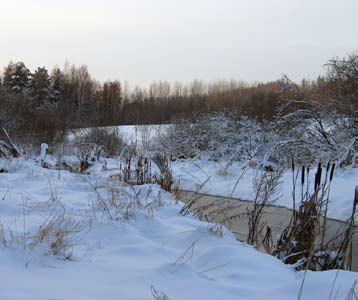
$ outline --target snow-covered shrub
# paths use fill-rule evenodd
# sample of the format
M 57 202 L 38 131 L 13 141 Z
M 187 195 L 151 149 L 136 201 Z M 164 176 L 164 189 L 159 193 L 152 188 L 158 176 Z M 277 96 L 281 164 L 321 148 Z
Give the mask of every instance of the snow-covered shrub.
M 0 158 L 0 173 L 8 173 L 6 172 L 12 173 L 17 171 L 21 169 L 21 160 L 12 158 Z
M 202 117 L 193 123 L 186 119 L 177 119 L 174 124 L 170 125 L 164 133 L 158 137 L 158 143 L 162 151 L 176 158 L 183 159 L 192 158 L 200 155 L 201 152 L 207 150 L 209 145 L 209 139 L 212 138 L 212 129 L 213 127 L 209 119 Z
M 202 116 L 193 123 L 183 119 L 172 125 L 159 139 L 159 143 L 162 147 L 162 151 L 174 157 L 183 159 L 197 157 L 205 157 L 212 160 L 225 160 L 230 159 L 238 161 L 258 160 L 261 162 L 265 161 L 279 139 L 277 135 L 269 130 L 269 125 L 260 123 L 255 120 L 242 115 L 231 113 L 218 113 L 209 115 Z
M 0 140 L 0 157 L 10 157 L 11 155 L 9 147 L 4 141 Z
M 150 125 L 135 125 L 135 130 L 136 140 L 140 142 L 140 145 L 135 145 L 140 147 L 140 149 L 147 150 L 151 150 L 153 146 L 152 142 L 158 126 Z
M 221 115 L 215 119 L 213 123 L 217 131 L 216 138 L 210 141 L 210 148 L 209 157 L 216 160 L 231 158 L 238 161 L 245 161 L 256 160 L 260 163 L 263 164 L 274 145 L 277 139 L 277 136 L 269 130 L 269 125 L 260 123 L 253 119 L 245 116 L 227 116 Z
M 329 98 L 325 99 L 315 99 L 314 96 L 306 95 L 304 90 L 294 83 L 285 77 L 283 80 L 283 90 L 281 91 L 283 99 L 275 124 L 277 131 L 281 137 L 281 141 L 277 144 L 276 151 L 280 157 L 285 154 L 295 158 L 295 160 L 304 163 L 313 163 L 319 161 L 327 161 L 331 160 L 340 162 L 340 165 L 347 163 L 348 156 L 352 149 L 354 140 L 353 129 L 354 119 L 348 108 L 342 109 L 343 103 L 339 103 L 333 99 Z
M 126 143 L 123 137 L 117 128 L 99 128 L 95 127 L 93 128 L 87 129 L 80 139 L 83 144 L 93 144 L 99 146 L 103 146 L 105 151 L 108 156 L 115 156 L 120 154 L 124 147 L 126 147 Z
M 299 164 L 313 164 L 320 161 L 338 161 L 340 166 L 352 164 L 356 159 L 354 132 L 354 118 L 352 114 L 347 113 L 347 109 L 339 109 L 339 103 L 331 99 L 316 100 L 302 91 L 300 87 L 287 80 L 282 91 L 283 100 L 279 111 L 274 121 L 258 121 L 241 114 L 229 112 L 208 114 L 199 117 L 194 121 L 181 119 L 169 127 L 167 131 L 160 136 L 158 140 L 161 151 L 180 159 L 199 157 L 215 160 L 255 161 L 258 166 L 273 169 L 277 165 L 284 165 L 289 166 L 292 156 Z
M 0 128 L 0 157 L 18 157 L 21 155 L 20 152 L 19 148 L 15 145 L 12 139 L 9 134 L 5 128 Z

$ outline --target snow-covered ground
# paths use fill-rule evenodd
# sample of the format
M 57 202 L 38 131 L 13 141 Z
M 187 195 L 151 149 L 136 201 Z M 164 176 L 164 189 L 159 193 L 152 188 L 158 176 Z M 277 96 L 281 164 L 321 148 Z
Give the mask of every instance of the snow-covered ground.
M 181 216 L 179 212 L 183 204 L 177 203 L 172 195 L 165 192 L 155 185 L 136 187 L 123 186 L 115 177 L 109 177 L 117 172 L 118 161 L 109 160 L 105 171 L 100 163 L 92 167 L 90 176 L 41 168 L 35 161 L 19 159 L 10 161 L 0 160 L 0 164 L 10 172 L 0 174 L 0 221 L 7 240 L 6 244 L 0 239 L 0 300 L 13 300 L 34 299 L 38 300 L 141 299 L 170 299 L 174 300 L 207 299 L 297 299 L 304 273 L 295 271 L 275 258 L 257 251 L 252 247 L 237 241 L 229 231 L 220 239 L 208 229 L 212 226 L 189 216 Z M 332 290 L 332 299 L 345 299 L 358 275 L 352 272 L 340 271 L 333 289 L 336 271 L 322 272 L 308 272 L 303 289 L 302 299 L 328 299 Z M 56 255 L 50 254 L 54 247 L 54 240 L 33 243 L 40 225 L 48 224 L 48 218 L 59 212 L 66 212 L 66 217 L 77 224 L 70 233 L 67 241 L 71 247 Z M 206 175 L 214 175 L 218 167 L 205 162 L 196 170 L 193 163 L 178 163 L 172 166 L 185 188 L 194 187 L 195 183 L 205 180 Z M 233 166 L 226 177 L 216 176 L 222 181 L 212 180 L 205 191 L 230 193 L 230 187 L 239 171 Z M 250 197 L 250 188 L 246 186 L 244 198 Z M 168 296 L 155 298 L 152 294 L 160 295 L 161 291 Z M 238 190 L 251 183 L 248 178 Z M 352 174 L 342 174 L 342 178 L 354 177 Z
M 215 162 L 204 160 L 189 160 L 187 161 L 177 161 L 172 163 L 171 167 L 176 180 L 180 181 L 180 185 L 181 189 L 195 191 L 205 182 L 205 184 L 200 188 L 200 192 L 221 196 L 230 196 L 245 200 L 252 200 L 256 197 L 253 187 L 253 179 L 258 171 L 257 168 L 249 168 L 242 176 L 243 170 L 243 165 L 238 163 L 234 163 L 226 169 L 227 162 Z M 330 199 L 328 215 L 333 218 L 344 220 L 351 216 L 354 197 L 355 186 L 358 186 L 358 169 L 350 168 L 348 169 L 337 169 L 332 182 L 330 192 Z M 292 170 L 286 170 L 283 174 L 281 180 L 280 189 L 274 198 L 277 199 L 273 204 L 292 208 L 293 205 L 292 200 Z M 301 192 L 300 177 L 299 177 L 296 191 L 297 199 L 299 199 Z M 311 188 L 313 187 L 315 171 L 317 170 L 313 169 L 310 173 Z

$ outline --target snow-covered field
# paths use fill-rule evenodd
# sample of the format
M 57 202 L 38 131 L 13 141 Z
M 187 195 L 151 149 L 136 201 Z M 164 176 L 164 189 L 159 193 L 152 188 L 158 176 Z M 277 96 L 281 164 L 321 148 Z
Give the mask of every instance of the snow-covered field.
M 114 178 L 109 176 L 118 172 L 118 161 L 108 159 L 107 170 L 102 170 L 102 164 L 98 163 L 92 168 L 89 176 L 41 168 L 38 162 L 20 159 L 10 161 L 0 160 L 0 167 L 6 168 L 9 172 L 0 174 L 0 218 L 6 243 L 0 238 L 0 300 L 34 299 L 38 300 L 123 299 L 186 299 L 297 299 L 304 273 L 295 271 L 272 256 L 260 253 L 250 246 L 237 241 L 229 231 L 220 239 L 208 229 L 212 226 L 189 216 L 181 216 L 179 212 L 183 204 L 177 203 L 172 195 L 165 192 L 155 185 L 132 187 L 124 186 Z M 308 272 L 303 288 L 302 299 L 329 299 L 332 291 L 332 299 L 345 299 L 358 275 L 352 272 L 339 271 L 337 279 L 333 287 L 336 271 L 322 272 Z M 190 188 L 204 178 L 200 172 L 213 176 L 218 167 L 205 162 L 196 170 L 191 163 L 177 163 L 172 166 L 177 177 L 181 177 L 183 187 Z M 54 255 L 54 244 L 58 235 L 44 235 L 43 241 L 35 243 L 40 227 L 45 228 L 55 214 L 64 219 L 54 219 L 66 230 L 66 224 L 74 224 L 65 239 L 69 247 Z M 211 192 L 228 193 L 237 173 L 234 165 L 226 177 L 218 176 L 206 189 Z M 343 179 L 353 177 L 353 173 L 341 175 Z M 243 199 L 251 195 L 247 186 Z M 246 186 L 243 181 L 237 192 Z M 72 220 L 67 223 L 60 220 Z M 247 185 L 252 183 L 245 179 Z

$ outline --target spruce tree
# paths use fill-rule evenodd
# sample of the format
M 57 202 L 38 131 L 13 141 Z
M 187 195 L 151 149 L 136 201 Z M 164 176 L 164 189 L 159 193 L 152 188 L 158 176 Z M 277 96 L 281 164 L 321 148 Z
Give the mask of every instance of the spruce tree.
M 32 98 L 33 104 L 36 108 L 37 107 L 44 105 L 48 105 L 50 103 L 51 95 L 51 87 L 50 78 L 47 69 L 44 67 L 39 67 L 34 73 L 32 76 L 30 83 L 30 94 Z
M 54 68 L 51 74 L 50 80 L 51 84 L 51 98 L 53 102 L 58 103 L 62 103 L 64 99 L 65 83 L 65 76 L 62 71 L 58 68 Z
M 30 71 L 29 70 L 25 65 L 23 62 L 19 62 L 15 63 L 10 62 L 5 68 L 4 73 L 3 83 L 5 87 L 11 91 L 17 92 L 20 93 L 26 93 L 28 90 L 29 83 L 31 75 Z

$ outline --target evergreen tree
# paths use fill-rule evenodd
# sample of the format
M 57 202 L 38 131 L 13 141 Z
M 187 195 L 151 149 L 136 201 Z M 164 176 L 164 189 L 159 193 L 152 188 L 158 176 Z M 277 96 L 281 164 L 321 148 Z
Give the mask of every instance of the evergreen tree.
M 16 92 L 23 93 L 27 92 L 31 74 L 23 62 L 19 62 L 15 63 L 10 62 L 6 68 L 5 66 L 4 74 L 3 83 L 6 88 L 12 91 Z
M 50 79 L 52 92 L 51 97 L 53 101 L 53 102 L 58 103 L 63 102 L 64 95 L 66 82 L 65 81 L 65 76 L 62 71 L 58 68 L 54 68 L 52 72 Z
M 45 105 L 49 104 L 51 97 L 51 87 L 50 78 L 47 69 L 44 67 L 39 67 L 34 73 L 31 79 L 30 84 L 30 94 L 32 98 L 34 106 L 38 107 L 45 104 Z

